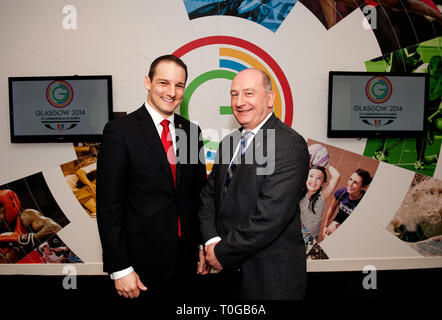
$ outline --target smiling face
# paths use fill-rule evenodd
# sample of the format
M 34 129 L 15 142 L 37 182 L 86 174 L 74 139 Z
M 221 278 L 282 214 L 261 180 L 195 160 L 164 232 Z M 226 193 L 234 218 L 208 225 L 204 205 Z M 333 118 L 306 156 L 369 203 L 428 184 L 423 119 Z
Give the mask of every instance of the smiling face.
M 275 97 L 275 93 L 271 90 L 266 90 L 263 74 L 259 70 L 251 69 L 247 69 L 237 74 L 232 83 L 230 94 L 231 94 L 231 105 L 234 116 L 243 128 L 252 130 L 260 124 L 273 109 L 273 104 Z
M 186 74 L 184 69 L 173 61 L 162 61 L 156 66 L 154 75 L 153 75 L 151 80 L 147 75 L 145 78 L 145 86 L 148 91 L 147 103 L 155 109 L 165 118 L 169 117 L 181 103 L 185 90 Z
M 308 192 L 312 194 L 318 191 L 322 186 L 324 182 L 324 176 L 323 172 L 318 169 L 310 169 L 306 183 L 306 185 Z
M 351 197 L 359 197 L 361 194 L 362 190 L 364 190 L 363 185 L 363 180 L 361 176 L 359 176 L 355 171 L 350 177 L 347 183 L 347 191 Z

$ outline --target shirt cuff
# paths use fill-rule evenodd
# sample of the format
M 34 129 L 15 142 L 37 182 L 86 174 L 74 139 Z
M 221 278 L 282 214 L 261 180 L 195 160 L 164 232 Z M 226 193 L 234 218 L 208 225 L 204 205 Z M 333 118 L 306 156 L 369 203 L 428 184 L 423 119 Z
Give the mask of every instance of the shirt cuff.
M 132 272 L 134 271 L 133 267 L 129 267 L 125 269 L 120 271 L 114 272 L 110 274 L 110 278 L 113 280 L 116 280 L 124 277 L 128 275 Z
M 205 244 L 205 246 L 207 246 L 211 244 L 222 240 L 219 236 L 215 236 L 217 237 L 214 237 L 208 240 Z

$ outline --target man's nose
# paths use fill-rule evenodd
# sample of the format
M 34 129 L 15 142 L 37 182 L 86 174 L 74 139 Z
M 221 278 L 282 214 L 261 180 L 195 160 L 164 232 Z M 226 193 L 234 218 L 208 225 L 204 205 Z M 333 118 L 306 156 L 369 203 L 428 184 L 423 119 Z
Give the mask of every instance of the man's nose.
M 238 93 L 237 100 L 237 106 L 242 106 L 244 103 L 245 102 L 244 95 L 240 93 L 239 95 Z
M 176 93 L 176 89 L 174 85 L 170 85 L 168 88 L 167 93 L 170 97 L 175 97 Z

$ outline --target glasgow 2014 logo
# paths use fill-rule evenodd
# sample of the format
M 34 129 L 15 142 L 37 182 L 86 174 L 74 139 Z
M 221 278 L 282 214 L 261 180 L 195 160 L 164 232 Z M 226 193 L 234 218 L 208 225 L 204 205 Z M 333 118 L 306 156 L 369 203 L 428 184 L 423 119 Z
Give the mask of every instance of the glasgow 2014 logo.
M 73 90 L 71 86 L 68 82 L 61 80 L 56 80 L 51 82 L 48 86 L 46 90 L 46 96 L 47 100 L 50 104 L 56 108 L 63 108 L 69 105 L 72 101 L 74 94 Z
M 391 83 L 388 78 L 381 76 L 374 76 L 367 82 L 366 87 L 366 94 L 368 99 L 374 103 L 378 104 L 386 102 L 390 98 L 392 94 L 392 87 Z

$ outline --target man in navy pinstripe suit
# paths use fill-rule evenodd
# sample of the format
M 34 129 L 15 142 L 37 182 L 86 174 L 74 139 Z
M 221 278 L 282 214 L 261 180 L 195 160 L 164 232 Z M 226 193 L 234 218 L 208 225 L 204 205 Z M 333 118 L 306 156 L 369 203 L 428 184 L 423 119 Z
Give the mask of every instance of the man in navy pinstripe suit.
M 201 203 L 199 214 L 207 262 L 218 271 L 222 286 L 226 287 L 229 296 L 241 299 L 266 300 L 304 299 L 306 284 L 306 270 L 305 253 L 300 224 L 299 202 L 303 186 L 307 178 L 309 154 L 305 140 L 291 128 L 280 121 L 273 113 L 275 94 L 271 87 L 270 79 L 265 72 L 254 69 L 246 69 L 238 74 L 233 80 L 231 88 L 231 105 L 234 116 L 241 125 L 241 129 L 224 138 L 219 147 L 216 161 L 207 183 L 201 193 Z M 253 132 L 239 144 L 240 137 L 249 131 Z M 240 164 L 234 159 L 241 159 Z

